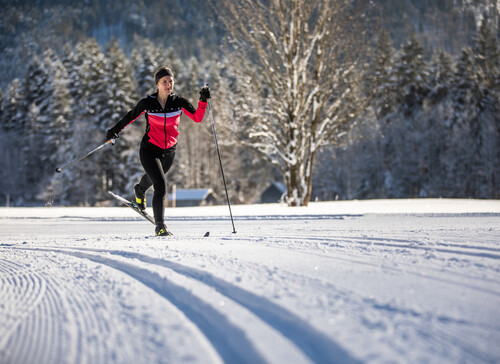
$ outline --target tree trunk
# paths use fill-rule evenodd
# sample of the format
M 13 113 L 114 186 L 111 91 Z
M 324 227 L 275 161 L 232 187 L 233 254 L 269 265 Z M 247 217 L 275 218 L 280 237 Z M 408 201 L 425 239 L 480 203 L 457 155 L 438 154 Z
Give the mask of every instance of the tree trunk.
M 299 177 L 298 169 L 300 165 L 296 164 L 294 165 L 290 165 L 285 175 L 286 182 L 287 188 L 287 201 L 286 201 L 289 206 L 300 206 L 300 194 L 299 187 L 300 185 L 298 175 Z
M 316 151 L 315 151 L 311 153 L 310 159 L 307 164 L 306 171 L 306 176 L 307 190 L 304 198 L 303 205 L 307 206 L 311 199 L 312 189 L 313 169 Z
M 287 201 L 288 205 L 293 207 L 302 206 L 307 206 L 311 199 L 312 187 L 312 173 L 314 164 L 315 152 L 306 156 L 301 162 L 293 165 L 289 165 L 285 177 L 287 188 Z

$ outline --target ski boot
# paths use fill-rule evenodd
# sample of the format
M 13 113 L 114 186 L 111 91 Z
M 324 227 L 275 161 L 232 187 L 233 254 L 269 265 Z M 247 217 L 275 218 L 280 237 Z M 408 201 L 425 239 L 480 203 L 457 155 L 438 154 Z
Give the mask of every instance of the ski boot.
M 134 186 L 135 202 L 139 209 L 141 210 L 145 210 L 146 208 L 146 198 L 145 193 L 138 184 Z
M 157 236 L 169 236 L 173 235 L 167 228 L 165 224 L 163 223 L 161 223 L 156 225 L 155 234 Z

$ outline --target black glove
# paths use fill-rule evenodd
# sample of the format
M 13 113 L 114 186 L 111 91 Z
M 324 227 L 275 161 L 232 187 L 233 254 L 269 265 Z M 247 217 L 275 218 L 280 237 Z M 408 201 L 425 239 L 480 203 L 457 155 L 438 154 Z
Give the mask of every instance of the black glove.
M 211 98 L 210 91 L 209 87 L 207 86 L 206 86 L 202 88 L 199 93 L 200 95 L 200 101 L 205 102 L 206 102 Z
M 117 134 L 120 132 L 116 130 L 115 127 L 112 128 L 107 131 L 106 137 L 106 141 L 107 140 L 115 139 L 119 137 L 119 135 Z

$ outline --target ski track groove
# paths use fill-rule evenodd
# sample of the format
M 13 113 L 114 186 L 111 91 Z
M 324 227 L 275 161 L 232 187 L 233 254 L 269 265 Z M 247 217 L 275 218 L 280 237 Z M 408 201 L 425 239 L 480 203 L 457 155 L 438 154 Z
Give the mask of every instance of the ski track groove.
M 186 296 L 183 301 L 167 294 L 170 289 L 179 293 L 182 288 L 171 285 L 165 289 L 159 286 L 161 282 L 154 281 L 151 277 L 135 268 L 131 265 L 127 265 L 110 259 L 79 252 L 73 252 L 51 249 L 19 248 L 25 250 L 36 251 L 50 253 L 57 253 L 69 255 L 77 258 L 90 260 L 97 263 L 105 265 L 127 274 L 155 291 L 178 307 L 189 317 L 208 338 L 222 357 L 229 363 L 237 362 L 240 363 L 246 363 L 267 362 L 255 350 L 250 343 L 246 341 L 241 332 L 236 329 L 232 330 L 229 334 L 217 327 L 216 323 L 223 323 L 227 320 L 220 313 L 216 312 L 205 305 L 200 312 L 195 308 L 196 304 L 188 304 L 189 301 L 198 302 L 188 291 L 182 292 Z M 38 354 L 38 349 L 32 349 L 30 355 L 21 356 L 18 352 L 14 357 L 22 359 L 18 362 L 33 362 L 36 354 L 40 359 L 42 354 Z M 24 330 L 19 337 L 25 338 L 30 336 L 30 330 Z M 225 341 L 234 341 L 236 339 L 238 344 L 232 347 Z M 37 331 L 35 337 L 43 337 L 44 330 Z M 245 357 L 241 356 L 238 352 L 237 348 L 244 349 Z M 23 327 L 28 327 L 33 326 L 30 319 Z M 38 363 L 51 362 L 42 360 Z M 33 325 L 37 328 L 44 325 Z M 226 322 L 226 328 L 230 325 Z M 22 351 L 22 344 L 20 348 Z
M 275 248 L 288 250 L 290 244 L 293 244 L 295 250 L 304 254 L 317 256 L 323 258 L 348 261 L 354 263 L 372 266 L 377 266 L 381 264 L 365 261 L 361 261 L 357 253 L 352 260 L 345 257 L 340 257 L 337 252 L 333 255 L 329 254 L 325 249 L 322 253 L 313 252 L 309 249 L 301 248 L 305 241 L 316 240 L 318 245 L 330 248 L 335 244 L 334 248 L 352 248 L 348 244 L 356 244 L 368 247 L 374 246 L 389 247 L 393 253 L 398 251 L 394 249 L 412 249 L 423 252 L 427 254 L 438 253 L 445 253 L 448 258 L 442 259 L 458 259 L 454 254 L 468 256 L 471 258 L 488 258 L 492 259 L 492 264 L 487 268 L 496 271 L 498 270 L 496 260 L 500 260 L 500 255 L 483 253 L 469 253 L 452 249 L 440 249 L 432 246 L 433 242 L 422 243 L 417 240 L 409 240 L 386 238 L 375 238 L 372 240 L 393 241 L 400 242 L 404 244 L 369 243 L 372 238 L 348 237 L 316 237 L 306 236 L 303 241 L 300 236 L 287 236 L 277 235 L 275 237 L 278 244 L 274 244 L 273 239 L 266 241 L 266 244 Z M 460 286 L 465 286 L 498 296 L 499 292 L 472 285 L 466 283 L 460 278 L 460 274 L 455 272 L 454 275 L 458 277 L 458 281 L 448 279 L 438 278 L 412 270 L 404 270 L 394 267 L 384 266 L 384 268 L 415 275 L 421 277 L 445 282 Z M 235 238 L 229 239 L 224 238 L 221 240 L 232 240 L 257 242 L 262 241 L 262 237 L 248 236 L 250 237 Z M 487 247 L 466 246 L 467 249 L 481 249 L 493 251 L 500 251 L 499 249 Z M 489 278 L 483 277 L 475 278 L 469 274 L 461 278 L 471 279 L 478 279 L 483 282 Z M 441 265 L 437 268 L 429 267 L 427 269 L 442 272 L 443 267 Z M 452 244 L 442 243 L 434 243 L 438 245 L 453 246 Z M 351 255 L 347 250 L 343 255 Z M 286 240 L 286 244 L 281 243 Z M 491 281 L 492 284 L 497 281 Z M 309 247 L 310 243 L 306 246 Z
M 324 290 L 331 292 L 336 296 L 334 300 L 343 302 L 343 304 L 352 308 L 355 307 L 356 316 L 362 324 L 368 327 L 379 325 L 379 322 L 373 324 L 366 320 L 366 315 L 370 316 L 372 314 L 381 315 L 381 325 L 392 325 L 394 330 L 399 330 L 404 331 L 407 319 L 407 317 L 418 317 L 420 321 L 426 323 L 419 329 L 423 338 L 424 336 L 428 347 L 422 347 L 422 353 L 428 353 L 430 348 L 435 348 L 435 343 L 439 341 L 444 349 L 447 343 L 451 342 L 460 343 L 459 346 L 465 348 L 465 355 L 462 359 L 466 362 L 475 362 L 479 357 L 481 362 L 490 363 L 494 363 L 494 355 L 489 355 L 477 349 L 474 344 L 467 341 L 467 339 L 456 333 L 447 331 L 444 327 L 436 325 L 426 325 L 436 321 L 457 326 L 470 327 L 480 330 L 489 330 L 492 332 L 496 332 L 500 331 L 500 327 L 493 322 L 489 325 L 478 325 L 471 321 L 455 318 L 442 313 L 437 314 L 431 311 L 423 312 L 416 311 L 414 308 L 409 308 L 401 307 L 394 303 L 380 302 L 370 297 L 363 297 L 354 292 L 344 290 L 339 291 L 337 287 L 333 285 L 325 283 L 318 279 L 300 275 L 293 272 L 287 272 L 288 277 L 297 276 L 291 281 L 295 281 L 299 278 L 306 280 L 301 282 L 301 286 L 312 286 L 320 284 Z M 429 358 L 410 360 L 410 362 L 424 362 L 433 361 Z M 430 333 L 425 330 L 428 326 L 432 326 L 435 332 Z
M 19 249 L 51 252 L 65 254 L 99 263 L 115 269 L 128 275 L 152 289 L 176 306 L 201 330 L 226 363 L 264 363 L 269 362 L 269 358 L 262 357 L 260 353 L 254 348 L 254 344 L 246 339 L 238 327 L 233 326 L 226 317 L 215 309 L 210 308 L 205 302 L 174 282 L 151 271 L 143 269 L 132 261 L 137 260 L 151 266 L 167 268 L 180 275 L 214 289 L 225 297 L 239 305 L 253 314 L 271 328 L 277 331 L 285 340 L 289 340 L 306 359 L 316 363 L 324 363 L 326 357 L 332 363 L 359 363 L 361 362 L 346 351 L 325 334 L 315 329 L 302 319 L 281 306 L 202 270 L 186 266 L 167 260 L 160 259 L 137 253 L 123 251 L 87 248 L 30 248 L 19 247 Z M 89 253 L 106 253 L 128 260 L 125 262 Z M 225 328 L 222 333 L 218 326 L 222 323 Z M 246 354 L 242 356 L 238 352 L 242 352 Z
M 315 256 L 322 258 L 344 261 L 368 266 L 379 267 L 381 263 L 368 260 L 359 260 L 359 253 L 350 258 L 345 257 L 353 255 L 348 250 L 341 256 L 336 252 L 332 256 L 325 248 L 321 253 L 310 249 L 310 243 L 303 249 L 304 241 L 316 240 L 318 245 L 323 245 L 327 248 L 331 248 L 334 243 L 336 248 L 347 248 L 349 243 L 357 244 L 361 238 L 345 237 L 313 237 L 309 235 L 302 240 L 300 236 L 291 236 L 275 235 L 276 244 L 273 239 L 265 240 L 266 245 L 278 249 L 282 249 L 289 251 L 290 244 L 293 244 L 294 251 L 298 253 Z M 480 284 L 489 278 L 481 277 L 477 278 L 469 275 L 463 276 L 456 272 L 453 273 L 454 279 L 433 276 L 433 275 L 422 273 L 413 269 L 405 269 L 394 267 L 384 265 L 384 269 L 392 270 L 398 272 L 402 272 L 419 277 L 451 284 L 458 286 L 463 286 L 500 297 L 500 292 L 464 282 L 464 278 L 470 280 L 479 280 Z M 262 237 L 252 236 L 232 238 L 222 238 L 222 240 L 236 241 L 243 242 L 247 241 L 256 243 L 263 241 Z M 428 246 L 424 247 L 412 246 L 413 249 L 418 249 L 424 252 L 429 253 L 438 252 L 438 250 Z M 421 245 L 417 240 L 392 239 L 396 241 Z M 444 270 L 441 264 L 439 267 L 427 267 L 427 270 L 433 270 L 440 273 Z M 391 244 L 393 248 L 402 249 L 411 247 L 401 245 Z M 496 269 L 496 263 L 497 257 L 495 256 L 489 269 Z M 386 244 L 376 244 L 360 243 L 364 246 L 385 246 Z M 454 250 L 444 252 L 450 254 L 451 259 L 457 259 L 452 254 Z M 391 240 L 391 238 L 378 238 L 384 241 Z M 473 258 L 478 256 L 474 254 L 470 256 Z M 398 264 L 404 264 L 402 260 Z M 487 256 L 478 255 L 482 258 Z M 281 243 L 286 240 L 286 244 Z M 491 283 L 496 283 L 496 281 L 491 281 Z M 366 237 L 362 238 L 369 241 Z M 464 252 L 458 252 L 459 255 Z
M 58 253 L 66 254 L 100 263 L 129 275 L 130 276 L 155 291 L 180 309 L 205 335 L 225 362 L 230 363 L 236 362 L 241 363 L 249 363 L 266 362 L 266 360 L 256 351 L 251 342 L 247 340 L 242 332 L 236 327 L 232 326 L 226 317 L 203 302 L 190 292 L 182 287 L 161 278 L 154 273 L 142 269 L 133 264 L 125 263 L 119 261 L 104 257 L 81 252 L 72 252 L 57 250 Z M 220 328 L 220 325 L 224 326 L 224 330 Z M 240 352 L 244 352 L 244 357 Z
M 277 235 L 275 240 L 286 240 L 291 243 L 300 244 L 305 240 L 310 241 L 317 241 L 320 245 L 325 245 L 333 243 L 352 243 L 367 246 L 377 246 L 402 249 L 403 248 L 426 251 L 465 255 L 473 257 L 488 258 L 496 260 L 500 260 L 500 249 L 488 247 L 469 245 L 453 245 L 448 243 L 432 242 L 423 243 L 418 240 L 407 240 L 391 238 L 359 237 L 348 236 L 328 237 L 315 237 L 310 235 L 304 236 L 304 239 L 296 236 L 289 236 Z M 258 241 L 263 237 L 251 236 L 240 238 L 223 238 L 223 240 L 247 240 Z M 470 250 L 488 251 L 486 252 L 475 252 Z
M 198 269 L 185 266 L 178 263 L 151 257 L 142 254 L 116 251 L 106 251 L 112 254 L 137 259 L 146 263 L 162 266 L 173 270 L 180 274 L 191 278 L 212 287 L 225 296 L 243 306 L 252 312 L 257 316 L 290 340 L 299 348 L 314 362 L 320 363 L 326 358 L 340 358 L 338 362 L 347 363 L 357 363 L 358 361 L 345 351 L 329 338 L 315 329 L 285 308 L 278 305 L 270 301 L 265 298 L 254 294 L 217 277 L 205 271 Z
M 40 290 L 40 298 L 35 305 L 29 306 L 32 309 L 18 322 L 14 331 L 18 330 L 18 335 L 13 336 L 9 336 L 7 344 L 13 362 L 17 361 L 23 363 L 33 362 L 46 363 L 51 361 L 51 351 L 54 355 L 58 355 L 58 348 L 51 347 L 50 352 L 44 342 L 52 343 L 57 337 L 56 329 L 53 320 L 47 320 L 42 318 L 57 316 L 57 309 L 53 300 L 53 294 L 50 281 L 46 279 L 38 273 L 34 271 L 30 271 L 26 282 L 22 281 L 19 282 L 20 294 L 23 295 L 24 290 L 32 285 L 37 290 L 39 286 L 45 288 Z M 32 337 L 36 337 L 40 340 L 28 340 L 32 345 L 25 345 L 24 340 L 20 341 L 16 340 L 17 337 L 27 338 Z M 52 361 L 58 357 L 53 356 Z M 24 278 L 24 274 L 18 278 Z M 55 340 L 59 344 L 59 340 Z
M 33 313 L 45 296 L 47 288 L 46 283 L 40 276 L 31 271 L 19 273 L 23 267 L 21 265 L 1 259 L 0 262 L 0 291 L 2 298 L 2 307 L 13 306 L 22 307 L 22 313 L 16 317 L 8 317 L 2 318 L 3 333 L 0 337 L 0 350 L 5 348 L 10 339 L 12 334 L 17 330 L 23 330 L 22 325 L 23 321 Z M 14 347 L 8 350 L 15 353 L 19 348 Z M 7 354 L 0 352 L 1 357 Z M 5 312 L 12 312 L 8 308 Z
M 3 278 L 4 272 L 0 271 L 1 278 L 0 283 L 2 287 L 14 287 L 19 292 L 15 297 L 2 295 L 3 301 L 23 307 L 27 307 L 27 311 L 12 324 L 2 336 L 0 343 L 0 361 L 7 363 L 50 363 L 61 362 L 63 357 L 67 363 L 79 362 L 89 362 L 86 354 L 95 350 L 91 363 L 106 363 L 102 345 L 89 347 L 85 341 L 86 335 L 94 329 L 105 333 L 105 323 L 97 319 L 94 310 L 95 304 L 91 295 L 87 294 L 85 287 L 74 289 L 65 289 L 56 279 L 58 275 L 42 274 L 33 270 L 22 271 L 17 275 L 15 270 L 9 269 L 8 274 L 14 276 L 10 284 L 3 284 L 9 280 Z M 63 321 L 70 322 L 71 331 L 66 330 L 59 324 L 60 320 L 55 318 L 63 315 Z M 19 270 L 25 267 L 13 263 L 3 265 L 16 266 Z M 6 288 L 0 288 L 0 293 L 4 292 Z

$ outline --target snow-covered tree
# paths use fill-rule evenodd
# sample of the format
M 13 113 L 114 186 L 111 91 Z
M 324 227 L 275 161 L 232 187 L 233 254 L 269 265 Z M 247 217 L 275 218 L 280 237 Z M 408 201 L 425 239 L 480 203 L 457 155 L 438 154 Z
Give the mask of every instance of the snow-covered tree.
M 176 156 L 178 167 L 172 173 L 172 180 L 186 188 L 198 188 L 205 187 L 208 180 L 207 176 L 213 171 L 218 172 L 214 165 L 211 169 L 209 163 L 213 154 L 210 141 L 211 135 L 207 127 L 208 115 L 205 116 L 205 125 L 196 124 L 186 117 L 182 117 L 179 127 L 180 132 L 178 147 L 176 151 Z M 203 83 L 203 68 L 193 56 L 184 63 L 182 68 L 176 74 L 176 79 L 175 92 L 189 99 L 196 106 L 198 102 L 198 92 L 199 88 Z
M 44 130 L 50 108 L 49 97 L 51 93 L 50 88 L 50 69 L 47 68 L 43 58 L 35 56 L 29 64 L 25 78 L 21 86 L 21 92 L 22 96 L 20 107 L 23 112 L 23 125 L 18 136 L 19 146 L 23 151 L 24 158 L 23 162 L 24 180 L 23 188 L 24 196 L 27 200 L 33 201 L 37 194 L 38 184 L 42 175 L 45 167 L 41 159 L 44 155 L 44 151 L 39 151 L 40 147 L 47 145 L 42 135 L 47 131 Z M 53 55 L 51 51 L 46 51 L 45 57 L 52 57 Z
M 2 149 L 0 160 L 0 195 L 14 203 L 21 198 L 25 184 L 24 179 L 25 174 L 24 165 L 24 149 L 22 146 L 21 134 L 26 122 L 23 104 L 23 97 L 21 93 L 21 83 L 19 79 L 14 79 L 7 88 L 7 92 L 5 100 L 5 104 L 1 121 L 0 133 Z
M 137 91 L 137 86 L 134 70 L 131 63 L 115 40 L 111 40 L 107 47 L 105 54 L 108 66 L 107 100 L 101 114 L 99 129 L 103 142 L 106 131 L 120 119 L 127 112 L 135 105 L 139 98 Z M 105 199 L 109 198 L 107 191 L 112 189 L 120 193 L 126 192 L 131 193 L 132 188 L 126 189 L 131 175 L 135 175 L 142 168 L 138 159 L 137 147 L 140 141 L 139 125 L 134 125 L 123 134 L 112 148 L 105 149 L 96 158 L 102 170 L 100 187 L 98 199 Z
M 474 69 L 477 75 L 476 79 L 478 83 L 479 93 L 476 100 L 477 116 L 472 128 L 477 141 L 477 160 L 474 166 L 479 169 L 475 174 L 475 181 L 478 185 L 478 197 L 498 196 L 500 188 L 499 184 L 500 174 L 500 80 L 500 42 L 494 35 L 486 19 L 484 17 L 473 43 Z
M 67 85 L 68 75 L 61 61 L 51 54 L 46 54 L 44 61 L 44 66 L 48 71 L 49 75 L 43 95 L 45 107 L 42 109 L 37 121 L 37 131 L 38 146 L 36 150 L 37 155 L 36 159 L 41 168 L 39 178 L 42 183 L 45 183 L 45 177 L 52 176 L 55 168 L 62 161 L 59 157 L 59 149 L 67 143 L 70 135 L 69 125 L 72 111 L 72 100 Z M 44 189 L 45 185 L 40 187 Z
M 3 119 L 4 103 L 4 95 L 1 89 L 0 92 L 0 126 Z
M 93 126 L 100 127 L 103 121 L 102 117 L 106 115 L 108 108 L 109 89 L 110 79 L 110 69 L 108 60 L 95 39 L 91 38 L 82 43 L 80 49 L 77 49 L 79 58 L 83 61 L 79 72 L 81 80 L 81 87 L 79 97 L 83 104 L 83 116 L 89 120 Z
M 51 106 L 51 110 L 50 114 L 45 122 L 46 127 L 43 133 L 44 137 L 44 145 L 39 151 L 42 162 L 45 166 L 44 174 L 40 176 L 40 185 L 38 189 L 38 199 L 42 199 L 47 203 L 52 204 L 56 193 L 60 193 L 61 187 L 59 177 L 54 171 L 55 167 L 61 165 L 67 161 L 64 158 L 64 152 L 71 148 L 69 139 L 71 135 L 70 125 L 72 120 L 73 106 L 73 99 L 68 88 L 68 72 L 59 58 L 46 58 L 45 61 L 51 73 L 50 84 L 49 88 L 51 93 L 49 97 Z
M 381 118 L 394 111 L 395 107 L 394 95 L 396 91 L 391 82 L 391 76 L 393 69 L 395 51 L 390 37 L 387 31 L 382 31 L 379 36 L 371 56 L 366 66 L 365 77 L 366 89 L 365 93 L 372 99 L 371 103 L 377 116 Z
M 367 23 L 360 20 L 368 2 L 361 1 L 327 0 L 314 1 L 296 0 L 257 1 L 243 0 L 228 0 L 215 3 L 219 17 L 229 31 L 230 39 L 227 55 L 232 62 L 234 72 L 237 76 L 239 101 L 235 108 L 235 118 L 239 120 L 246 143 L 281 171 L 286 181 L 288 204 L 292 206 L 307 205 L 311 197 L 312 173 L 316 152 L 321 145 L 337 137 L 346 129 L 353 118 L 350 111 L 344 109 L 344 101 L 351 91 L 345 80 L 354 67 L 353 59 L 357 52 L 354 45 L 363 34 L 358 27 Z
M 499 63 L 498 40 L 489 29 L 487 23 L 483 21 L 474 39 L 473 47 L 464 48 L 458 62 L 452 83 L 453 91 L 452 100 L 455 113 L 452 122 L 454 139 L 452 140 L 455 157 L 451 159 L 455 167 L 451 171 L 450 180 L 455 182 L 457 193 L 465 197 L 485 197 L 498 196 L 499 191 L 498 180 L 500 175 L 499 164 L 500 157 L 498 145 L 500 144 L 500 112 Z
M 491 90 L 497 92 L 500 88 L 500 46 L 499 39 L 495 36 L 486 19 L 482 20 L 479 30 L 474 38 L 473 51 L 473 55 L 477 70 L 479 79 L 478 80 L 482 85 L 484 89 Z
M 385 117 L 389 125 L 384 126 L 384 141 L 383 150 L 384 166 L 386 174 L 386 182 L 391 184 L 384 187 L 388 191 L 388 197 L 416 196 L 420 195 L 419 188 L 420 176 L 426 167 L 421 164 L 419 150 L 423 135 L 423 125 L 421 113 L 425 97 L 429 93 L 428 66 L 424 58 L 423 49 L 413 36 L 395 56 L 394 65 L 391 71 L 389 86 L 392 96 L 393 112 Z
M 424 57 L 424 50 L 416 38 L 412 36 L 409 41 L 405 43 L 395 60 L 394 72 L 392 76 L 393 83 L 392 88 L 397 91 L 394 93 L 396 103 L 400 104 L 401 111 L 406 114 L 411 114 L 415 109 L 422 106 L 423 100 L 429 91 L 428 74 L 428 69 Z
M 78 43 L 70 56 L 65 59 L 68 64 L 69 89 L 74 95 L 74 106 L 71 120 L 69 124 L 71 134 L 67 146 L 62 153 L 62 157 L 69 162 L 76 157 L 104 142 L 105 134 L 102 127 L 103 121 L 103 116 L 107 112 L 109 95 L 108 90 L 109 82 L 109 64 L 104 53 L 94 39 L 85 39 Z M 68 178 L 71 182 L 64 184 L 64 189 L 61 197 L 63 201 L 71 201 L 75 203 L 93 205 L 97 199 L 102 198 L 104 189 L 102 183 L 104 171 L 97 167 L 98 163 L 94 156 L 71 167 L 67 174 L 60 179 Z
M 23 124 L 22 110 L 23 112 L 21 105 L 23 97 L 21 93 L 21 84 L 20 80 L 16 78 L 12 81 L 8 87 L 3 111 L 2 124 L 2 128 L 4 131 L 19 130 L 23 127 L 22 122 Z
M 156 87 L 154 83 L 154 73 L 159 67 L 164 66 L 171 68 L 173 70 L 176 80 L 181 77 L 182 63 L 178 58 L 172 48 L 167 49 L 161 45 L 153 43 L 152 40 L 144 39 L 139 46 L 132 51 L 131 58 L 132 65 L 133 65 L 138 86 L 138 92 L 141 97 L 156 91 Z
M 440 50 L 433 54 L 429 66 L 429 83 L 430 91 L 425 101 L 421 116 L 423 123 L 423 127 L 421 132 L 424 136 L 422 148 L 420 149 L 421 157 L 424 166 L 423 173 L 421 177 L 422 181 L 421 195 L 429 197 L 445 197 L 449 191 L 453 190 L 453 182 L 448 179 L 451 164 L 450 145 L 452 139 L 450 126 L 452 125 L 454 116 L 454 110 L 451 96 L 453 92 L 452 82 L 455 70 L 455 64 L 451 56 L 445 50 Z
M 8 135 L 7 148 L 10 160 L 5 168 L 10 169 L 11 179 L 15 181 L 16 190 L 9 193 L 14 199 L 20 198 L 26 201 L 33 202 L 47 183 L 47 179 L 53 172 L 58 159 L 60 147 L 67 137 L 67 123 L 71 110 L 71 104 L 72 100 L 66 87 L 67 77 L 64 67 L 52 50 L 48 48 L 41 59 L 35 55 L 28 66 L 28 71 L 22 83 L 15 79 L 9 88 L 3 128 Z

